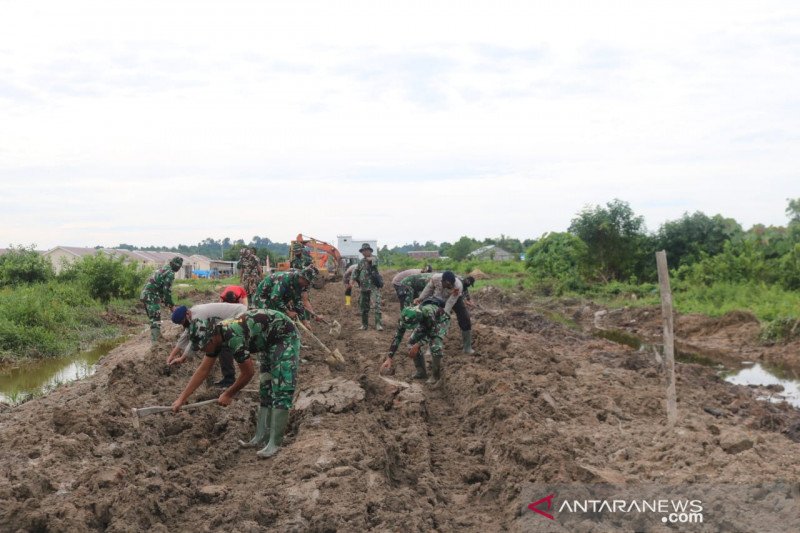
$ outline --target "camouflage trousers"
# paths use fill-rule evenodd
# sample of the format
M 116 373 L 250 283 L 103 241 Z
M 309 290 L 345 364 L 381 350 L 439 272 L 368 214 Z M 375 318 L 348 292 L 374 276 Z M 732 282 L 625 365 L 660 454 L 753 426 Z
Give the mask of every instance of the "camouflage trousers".
M 250 303 L 249 307 L 253 308 L 253 302 L 255 293 L 260 280 L 257 274 L 253 275 L 248 275 L 242 274 L 241 279 L 241 283 L 243 288 L 247 294 L 249 304 Z
M 297 375 L 299 364 L 300 339 L 297 333 L 287 334 L 278 342 L 271 347 L 269 351 L 260 353 L 260 381 L 259 386 L 261 407 L 274 408 L 289 410 L 293 403 L 293 398 L 297 383 Z
M 433 332 L 420 341 L 423 345 L 427 343 L 430 348 L 432 357 L 437 358 L 441 358 L 443 355 L 443 351 L 444 339 L 450 326 L 450 319 L 449 315 L 444 315 L 434 327 Z
M 140 300 L 144 303 L 147 316 L 150 322 L 151 329 L 160 329 L 161 323 L 161 317 L 160 298 L 156 295 L 147 293 L 143 293 Z
M 414 292 L 411 288 L 401 285 L 394 285 L 395 290 L 399 301 L 401 310 L 407 307 L 412 305 L 415 297 Z
M 361 314 L 362 322 L 363 326 L 368 324 L 370 310 L 373 310 L 375 314 L 375 325 L 382 324 L 381 303 L 381 294 L 380 289 L 374 288 L 370 290 L 361 290 L 359 298 L 359 307 Z

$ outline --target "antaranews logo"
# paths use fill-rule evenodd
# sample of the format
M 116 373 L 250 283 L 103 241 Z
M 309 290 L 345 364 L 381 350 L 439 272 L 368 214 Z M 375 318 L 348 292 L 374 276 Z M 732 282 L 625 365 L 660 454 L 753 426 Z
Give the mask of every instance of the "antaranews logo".
M 605 513 L 621 513 L 625 514 L 638 513 L 656 513 L 662 515 L 660 519 L 662 523 L 677 523 L 682 524 L 703 523 L 703 506 L 701 500 L 674 499 L 633 500 L 619 499 L 610 500 L 602 499 L 580 500 L 571 500 L 565 499 L 557 508 L 558 513 L 582 514 L 589 513 L 595 515 Z M 550 520 L 555 520 L 555 516 L 545 511 L 550 511 L 556 508 L 555 497 L 557 493 L 552 493 L 547 496 L 529 504 L 528 509 Z

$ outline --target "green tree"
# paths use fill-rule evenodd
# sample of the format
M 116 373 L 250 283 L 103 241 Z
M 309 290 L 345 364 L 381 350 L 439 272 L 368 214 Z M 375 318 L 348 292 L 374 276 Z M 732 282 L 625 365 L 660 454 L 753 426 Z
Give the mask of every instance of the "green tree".
M 571 222 L 569 232 L 578 237 L 587 244 L 589 255 L 589 263 L 593 269 L 604 281 L 613 280 L 626 280 L 633 276 L 649 277 L 653 274 L 645 271 L 646 265 L 655 261 L 648 262 L 646 256 L 652 252 L 652 243 L 646 232 L 643 217 L 635 215 L 628 203 L 615 198 L 604 206 L 586 207 Z
M 735 220 L 717 215 L 710 217 L 698 211 L 691 215 L 685 213 L 680 219 L 666 222 L 661 226 L 656 236 L 656 245 L 657 249 L 666 251 L 669 266 L 674 269 L 681 265 L 697 262 L 703 254 L 712 256 L 722 252 L 724 243 L 734 237 L 742 234 L 742 228 Z
M 449 257 L 454 260 L 459 261 L 463 260 L 467 257 L 469 253 L 478 248 L 481 245 L 476 240 L 466 236 L 462 236 L 457 242 L 453 244 L 449 251 Z
M 107 304 L 112 298 L 133 298 L 137 296 L 152 269 L 144 267 L 137 263 L 127 263 L 124 257 L 113 257 L 101 252 L 96 254 L 84 256 L 79 260 L 65 268 L 58 278 L 64 280 L 76 280 L 85 287 L 91 297 Z
M 33 244 L 29 247 L 18 246 L 9 248 L 0 258 L 0 285 L 14 285 L 25 283 L 43 282 L 53 277 L 53 269 L 50 261 L 35 250 Z
M 569 233 L 546 233 L 526 251 L 526 267 L 535 279 L 551 279 L 564 280 L 572 278 L 581 278 L 586 273 L 588 254 L 588 246 L 579 238 Z

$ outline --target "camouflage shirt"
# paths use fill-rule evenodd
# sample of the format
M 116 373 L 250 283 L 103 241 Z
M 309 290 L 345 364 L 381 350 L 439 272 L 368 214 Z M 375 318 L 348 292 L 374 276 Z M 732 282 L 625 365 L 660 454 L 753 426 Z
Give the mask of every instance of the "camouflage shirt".
M 174 305 L 171 292 L 171 286 L 174 280 L 175 273 L 169 264 L 163 266 L 156 270 L 148 280 L 143 289 L 141 295 L 141 299 L 145 299 L 146 296 L 154 296 L 158 299 L 162 300 L 166 305 L 170 306 Z
M 290 267 L 294 269 L 300 270 L 312 264 L 313 262 L 312 258 L 309 253 L 304 251 L 300 257 L 294 256 L 293 257 L 290 262 Z
M 352 279 L 358 283 L 362 291 L 368 291 L 374 289 L 374 282 L 371 275 L 371 271 L 377 268 L 377 259 L 374 255 L 370 257 L 374 260 L 370 262 L 366 258 L 362 258 L 358 263 L 352 274 Z
M 400 286 L 407 288 L 412 290 L 415 296 L 418 296 L 424 289 L 434 274 L 432 273 L 420 273 L 411 275 L 405 278 L 400 282 Z
M 248 279 L 254 278 L 259 282 L 261 278 L 261 270 L 258 256 L 251 253 L 248 253 L 241 256 L 238 266 L 240 270 L 242 283 L 245 284 Z
M 299 282 L 300 274 L 296 271 L 289 271 L 287 272 L 276 272 L 265 278 L 259 284 L 256 290 L 253 300 L 253 305 L 259 309 L 271 309 L 284 313 L 290 309 L 301 314 L 305 313 L 305 309 L 302 302 L 302 294 L 303 290 L 300 286 Z
M 415 328 L 409 340 L 409 344 L 416 344 L 423 341 L 429 341 L 436 335 L 439 330 L 438 325 L 449 324 L 449 315 L 445 313 L 438 313 L 439 307 L 433 303 L 420 306 L 422 317 L 420 322 Z M 394 355 L 401 343 L 407 329 L 401 321 L 399 325 L 389 351 L 390 357 Z
M 287 337 L 296 337 L 297 331 L 291 319 L 283 313 L 272 310 L 251 310 L 234 318 L 222 321 L 219 325 L 223 346 L 228 348 L 237 362 L 241 364 L 250 357 L 251 353 L 267 352 L 270 347 L 280 342 Z M 217 354 L 210 354 L 213 358 Z

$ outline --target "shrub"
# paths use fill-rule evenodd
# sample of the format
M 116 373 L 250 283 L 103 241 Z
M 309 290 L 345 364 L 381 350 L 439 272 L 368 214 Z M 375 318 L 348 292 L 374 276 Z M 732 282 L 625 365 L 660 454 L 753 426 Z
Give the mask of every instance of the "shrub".
M 113 298 L 134 298 L 139 292 L 151 271 L 135 263 L 126 263 L 123 257 L 113 257 L 99 253 L 91 256 L 86 256 L 66 268 L 61 276 L 62 280 L 76 280 L 85 287 L 91 297 L 106 303 Z
M 16 285 L 22 283 L 44 282 L 53 277 L 53 271 L 52 266 L 48 260 L 36 251 L 34 250 L 33 246 L 27 248 L 20 246 L 16 247 L 12 247 L 4 254 L 0 258 L 0 285 Z

